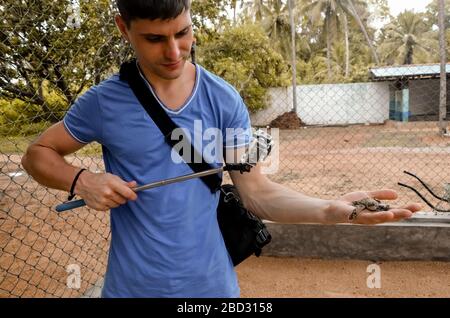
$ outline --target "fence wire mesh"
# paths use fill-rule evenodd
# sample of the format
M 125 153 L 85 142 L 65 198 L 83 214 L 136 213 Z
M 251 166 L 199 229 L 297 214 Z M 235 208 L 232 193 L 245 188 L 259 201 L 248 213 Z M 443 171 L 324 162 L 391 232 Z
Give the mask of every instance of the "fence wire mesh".
M 67 297 L 94 296 L 93 291 L 105 273 L 110 234 L 108 213 L 82 208 L 73 213 L 56 214 L 54 207 L 66 199 L 67 194 L 38 185 L 21 167 L 21 158 L 27 147 L 45 128 L 62 119 L 70 104 L 91 85 L 95 85 L 116 71 L 120 62 L 130 56 L 130 51 L 122 42 L 113 22 L 114 4 L 108 0 L 86 1 L 69 1 L 59 0 L 23 1 L 0 0 L 0 11 L 0 151 L 0 297 Z M 296 88 L 296 112 L 292 112 L 294 107 L 292 86 L 268 88 L 265 108 L 251 113 L 252 125 L 264 127 L 280 127 L 277 147 L 279 161 L 277 172 L 268 176 L 273 180 L 309 195 L 332 198 L 357 189 L 394 188 L 400 195 L 397 205 L 418 200 L 414 193 L 397 186 L 397 181 L 405 181 L 420 188 L 419 183 L 403 174 L 404 170 L 413 172 L 423 178 L 436 193 L 445 196 L 446 183 L 450 181 L 450 137 L 441 134 L 439 126 L 440 80 L 439 55 L 434 63 L 395 66 L 367 67 L 367 80 L 358 82 L 324 81 L 318 70 L 312 80 L 304 81 L 305 63 L 297 64 L 299 83 Z M 70 164 L 98 172 L 104 171 L 100 145 L 92 144 L 65 158 Z M 427 215 L 432 217 L 438 214 L 428 209 Z M 296 1 L 297 7 L 305 8 L 300 1 Z M 447 119 L 450 112 L 447 101 Z

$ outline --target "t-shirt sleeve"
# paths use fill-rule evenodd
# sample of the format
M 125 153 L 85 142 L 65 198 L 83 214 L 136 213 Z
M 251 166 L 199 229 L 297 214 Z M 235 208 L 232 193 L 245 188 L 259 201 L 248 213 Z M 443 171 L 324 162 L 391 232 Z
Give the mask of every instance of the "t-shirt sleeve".
M 74 138 L 81 143 L 87 144 L 94 141 L 101 143 L 102 135 L 102 124 L 96 86 L 94 86 L 76 100 L 74 104 L 70 107 L 63 120 L 65 128 L 70 134 Z
M 237 96 L 236 98 L 236 102 L 229 115 L 229 119 L 227 124 L 224 129 L 223 135 L 223 139 L 224 145 L 226 149 L 243 147 L 249 144 L 251 140 L 252 136 L 252 132 L 250 119 L 248 110 L 242 99 L 236 91 Z

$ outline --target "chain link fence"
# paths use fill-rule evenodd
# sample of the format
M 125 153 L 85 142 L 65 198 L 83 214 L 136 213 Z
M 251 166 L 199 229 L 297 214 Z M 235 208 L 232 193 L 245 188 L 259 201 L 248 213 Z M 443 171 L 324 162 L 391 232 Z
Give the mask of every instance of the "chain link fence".
M 110 234 L 108 213 L 82 208 L 72 213 L 56 214 L 54 207 L 66 199 L 67 194 L 38 185 L 22 168 L 20 162 L 27 145 L 43 130 L 63 118 L 68 106 L 87 88 L 108 77 L 130 53 L 123 44 L 112 20 L 115 9 L 111 1 L 10 1 L 0 0 L 0 47 L 2 52 L 0 66 L 0 297 L 90 297 L 105 273 Z M 272 180 L 312 196 L 335 198 L 349 191 L 391 188 L 399 192 L 398 204 L 417 200 L 415 194 L 398 186 L 397 182 L 404 181 L 419 188 L 419 183 L 404 174 L 404 170 L 415 173 L 424 179 L 436 193 L 445 196 L 445 185 L 450 179 L 450 137 L 442 135 L 439 128 L 440 78 L 440 64 L 375 67 L 369 70 L 369 81 L 362 83 L 314 83 L 296 86 L 296 111 L 294 107 L 292 87 L 269 88 L 266 108 L 251 114 L 252 125 L 280 127 L 276 149 L 279 161 L 277 171 L 269 176 Z M 95 171 L 104 171 L 100 145 L 92 144 L 65 158 L 69 163 Z M 438 214 L 429 210 L 424 213 L 432 217 Z M 450 110 L 447 103 L 447 119 Z

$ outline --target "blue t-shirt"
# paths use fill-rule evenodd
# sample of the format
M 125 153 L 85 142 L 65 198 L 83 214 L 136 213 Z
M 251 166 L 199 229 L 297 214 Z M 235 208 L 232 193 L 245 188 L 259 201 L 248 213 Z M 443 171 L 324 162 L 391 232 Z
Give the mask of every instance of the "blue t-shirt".
M 197 178 L 139 192 L 137 201 L 132 201 L 111 210 L 111 243 L 102 296 L 107 297 L 238 297 L 240 292 L 234 267 L 228 254 L 218 225 L 216 211 L 220 193 L 213 194 L 201 179 Z M 64 118 L 64 125 L 73 138 L 82 143 L 96 141 L 101 144 L 106 171 L 119 176 L 126 181 L 135 180 L 139 185 L 192 173 L 191 169 L 186 163 L 175 160 L 178 155 L 165 141 L 160 131 L 140 104 L 128 85 L 116 74 L 98 85 L 91 88 L 74 103 Z M 225 81 L 196 65 L 196 80 L 193 92 L 184 105 L 178 111 L 172 111 L 159 102 L 173 121 L 189 133 L 195 146 L 202 144 L 205 157 L 217 164 L 222 163 L 221 152 L 207 151 L 207 146 L 212 144 L 214 137 L 221 138 L 227 147 L 240 146 L 248 143 L 251 136 L 250 122 L 248 112 L 237 91 Z M 207 133 L 208 128 L 218 128 L 222 135 Z M 239 128 L 235 134 L 227 134 L 227 128 Z

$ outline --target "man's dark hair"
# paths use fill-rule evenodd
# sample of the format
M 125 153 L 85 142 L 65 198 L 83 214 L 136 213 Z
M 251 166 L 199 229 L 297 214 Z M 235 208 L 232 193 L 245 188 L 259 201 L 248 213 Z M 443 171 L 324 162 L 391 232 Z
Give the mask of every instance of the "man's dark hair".
M 145 19 L 154 20 L 158 19 L 165 20 L 173 19 L 177 17 L 185 10 L 189 10 L 190 6 L 191 0 L 116 0 L 117 6 L 122 17 L 126 23 L 127 27 L 129 27 L 132 20 L 140 18 L 141 19 Z

